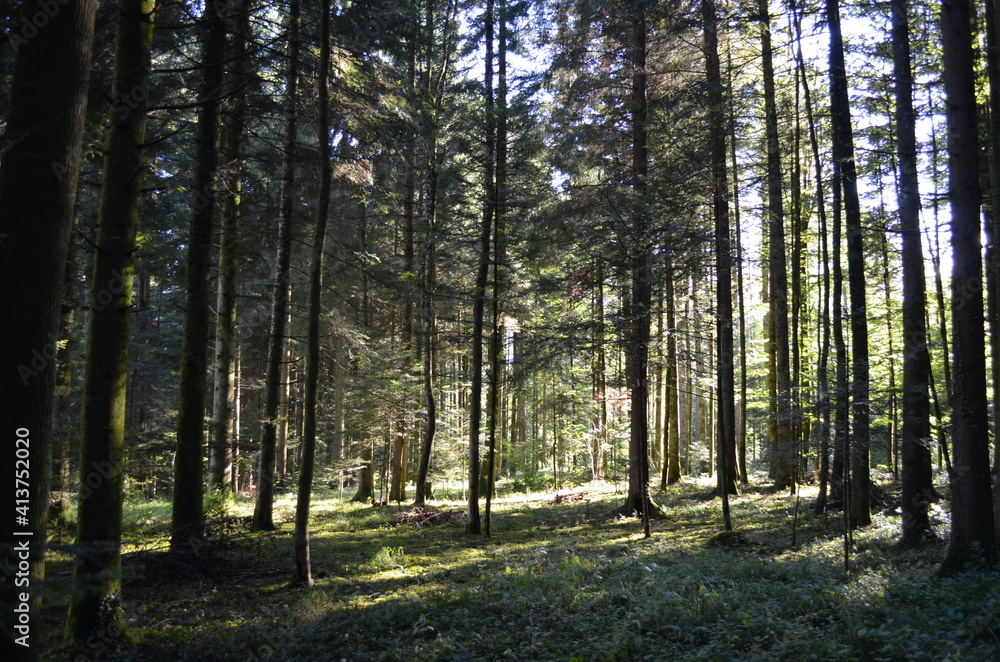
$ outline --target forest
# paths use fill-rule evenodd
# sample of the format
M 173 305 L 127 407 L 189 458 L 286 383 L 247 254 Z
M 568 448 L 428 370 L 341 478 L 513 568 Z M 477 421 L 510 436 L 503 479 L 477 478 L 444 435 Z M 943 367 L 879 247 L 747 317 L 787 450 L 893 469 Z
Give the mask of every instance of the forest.
M 158 0 L 0 0 L 0 259 L 2 643 L 4 660 L 1000 660 L 1000 250 L 1000 17 L 994 0 L 780 0 Z

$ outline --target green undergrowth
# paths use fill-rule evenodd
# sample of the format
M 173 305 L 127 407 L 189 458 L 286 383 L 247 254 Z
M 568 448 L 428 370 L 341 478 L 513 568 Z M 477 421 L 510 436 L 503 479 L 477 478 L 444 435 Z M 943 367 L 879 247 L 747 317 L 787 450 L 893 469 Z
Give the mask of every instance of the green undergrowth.
M 283 496 L 276 505 L 277 532 L 251 533 L 244 527 L 253 503 L 237 501 L 215 509 L 209 542 L 184 556 L 162 552 L 167 517 L 156 504 L 129 504 L 123 596 L 131 644 L 95 641 L 90 657 L 105 660 L 580 660 L 1000 660 L 1000 573 L 978 569 L 948 580 L 933 575 L 945 549 L 941 542 L 917 551 L 896 552 L 899 516 L 876 515 L 872 526 L 856 533 L 850 574 L 845 573 L 839 516 L 814 516 L 811 496 L 802 496 L 797 516 L 795 498 L 759 486 L 731 499 L 736 534 L 721 534 L 720 502 L 709 497 L 710 485 L 691 481 L 653 495 L 665 514 L 652 522 L 652 538 L 644 539 L 639 521 L 614 515 L 624 497 L 605 484 L 584 485 L 584 501 L 550 505 L 548 493 L 520 493 L 493 502 L 493 538 L 472 537 L 464 532 L 464 503 L 437 501 L 430 506 L 447 514 L 419 527 L 398 508 L 343 503 L 332 493 L 317 494 L 312 519 L 312 556 L 316 586 L 311 589 L 290 589 L 292 498 Z M 50 660 L 62 659 L 58 633 L 68 591 L 68 555 L 54 556 L 46 613 Z

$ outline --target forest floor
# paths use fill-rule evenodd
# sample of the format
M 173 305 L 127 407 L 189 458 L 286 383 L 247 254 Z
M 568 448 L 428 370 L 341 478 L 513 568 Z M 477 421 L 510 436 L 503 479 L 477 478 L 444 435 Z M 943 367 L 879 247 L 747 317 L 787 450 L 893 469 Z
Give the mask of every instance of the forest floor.
M 86 659 L 115 660 L 482 661 L 505 660 L 1000 660 L 1000 572 L 978 569 L 948 580 L 933 574 L 945 550 L 941 541 L 914 553 L 894 550 L 901 518 L 897 515 L 876 514 L 873 525 L 855 533 L 850 575 L 845 573 L 840 513 L 816 517 L 811 511 L 816 489 L 804 488 L 796 519 L 796 497 L 756 484 L 731 500 L 735 536 L 723 536 L 719 500 L 710 498 L 711 482 L 690 480 L 652 495 L 665 514 L 652 522 L 652 538 L 643 539 L 641 522 L 613 515 L 624 498 L 609 484 L 587 484 L 582 500 L 554 504 L 551 493 L 510 494 L 493 502 L 492 539 L 464 533 L 464 502 L 434 501 L 431 509 L 446 512 L 425 523 L 407 507 L 343 504 L 334 492 L 314 495 L 311 547 L 315 588 L 290 588 L 293 495 L 283 495 L 275 505 L 276 533 L 250 533 L 245 528 L 253 503 L 242 498 L 212 513 L 209 542 L 189 554 L 165 553 L 170 507 L 163 500 L 127 504 L 123 595 L 127 634 L 92 642 Z M 49 660 L 68 659 L 60 643 L 70 581 L 70 558 L 59 550 L 50 557 L 47 605 L 41 617 Z M 947 535 L 947 513 L 935 509 L 937 532 Z

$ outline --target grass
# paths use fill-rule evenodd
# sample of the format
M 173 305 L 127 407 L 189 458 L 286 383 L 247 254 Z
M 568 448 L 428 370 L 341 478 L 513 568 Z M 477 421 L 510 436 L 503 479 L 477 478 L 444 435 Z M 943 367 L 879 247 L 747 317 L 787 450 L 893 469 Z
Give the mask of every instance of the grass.
M 851 575 L 844 574 L 839 518 L 813 516 L 809 494 L 804 494 L 798 516 L 795 548 L 790 545 L 795 499 L 758 485 L 732 500 L 736 536 L 722 536 L 718 501 L 706 497 L 711 485 L 690 481 L 654 495 L 665 516 L 653 522 L 651 539 L 643 539 L 639 522 L 612 514 L 623 497 L 606 484 L 586 485 L 588 501 L 551 506 L 548 494 L 521 493 L 494 501 L 493 539 L 468 536 L 457 516 L 431 525 L 396 524 L 401 509 L 342 503 L 330 492 L 315 495 L 311 547 L 316 586 L 312 590 L 288 588 L 291 563 L 292 499 L 284 496 L 276 504 L 277 533 L 249 533 L 242 526 L 253 505 L 242 500 L 231 504 L 212 521 L 216 536 L 195 554 L 181 557 L 164 553 L 169 509 L 161 503 L 130 504 L 127 510 L 123 599 L 129 637 L 93 642 L 91 658 L 107 660 L 734 660 L 986 660 L 1000 657 L 1000 573 L 980 569 L 952 579 L 937 579 L 933 573 L 944 551 L 943 542 L 916 552 L 896 552 L 899 516 L 876 515 L 872 526 L 856 533 Z M 66 659 L 58 637 L 67 599 L 69 557 L 57 552 L 50 567 L 49 597 L 42 621 L 48 636 L 48 660 Z M 463 503 L 438 501 L 432 507 L 460 513 Z

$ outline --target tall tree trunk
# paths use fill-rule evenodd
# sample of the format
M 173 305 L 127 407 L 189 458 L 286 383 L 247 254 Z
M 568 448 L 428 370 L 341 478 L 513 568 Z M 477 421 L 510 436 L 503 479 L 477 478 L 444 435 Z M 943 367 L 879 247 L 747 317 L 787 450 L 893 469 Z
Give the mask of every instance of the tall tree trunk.
M 595 274 L 596 290 L 594 294 L 594 307 L 595 311 L 593 340 L 595 345 L 594 388 L 598 411 L 595 418 L 596 422 L 594 445 L 595 449 L 592 460 L 594 467 L 592 474 L 595 480 L 607 478 L 608 460 L 608 413 L 607 390 L 607 356 L 605 341 L 604 261 L 599 255 L 596 260 Z M 519 372 L 523 375 L 524 369 L 519 367 Z
M 634 196 L 630 231 L 631 239 L 629 263 L 631 282 L 629 313 L 627 317 L 626 362 L 626 385 L 630 393 L 629 424 L 629 481 L 626 501 L 620 510 L 625 514 L 642 515 L 648 538 L 648 517 L 652 506 L 648 493 L 649 470 L 648 433 L 648 357 L 651 322 L 651 240 L 649 233 L 645 200 L 649 162 L 647 142 L 647 81 L 646 66 L 647 44 L 647 24 L 644 7 L 636 5 L 631 18 L 632 32 L 629 48 L 632 71 L 631 110 L 631 132 L 632 162 L 631 183 Z
M 990 93 L 989 116 L 989 175 L 992 189 L 984 201 L 987 212 L 986 290 L 992 381 L 991 386 L 994 399 L 1000 394 L 1000 245 L 1000 144 L 1000 19 L 995 0 L 985 0 L 986 59 Z M 994 485 L 1000 485 L 1000 408 L 993 406 L 991 423 L 994 447 L 993 457 Z M 1000 545 L 1000 489 L 994 489 L 994 511 L 995 527 Z
M 433 73 L 433 52 L 436 3 L 432 0 L 426 5 L 426 21 L 428 52 L 425 79 L 425 93 L 433 99 L 430 121 L 430 133 L 427 143 L 427 169 L 428 173 L 425 234 L 420 277 L 420 302 L 424 400 L 426 408 L 427 418 L 422 440 L 417 479 L 415 505 L 423 505 L 430 496 L 429 481 L 430 462 L 437 428 L 437 402 L 434 390 L 434 354 L 436 329 L 435 302 L 436 275 L 435 268 L 436 236 L 439 161 L 438 138 L 438 118 L 441 110 L 444 83 L 448 76 L 451 56 L 447 45 L 440 72 L 435 84 Z
M 947 102 L 949 168 L 949 194 L 952 211 L 952 330 L 954 373 L 952 410 L 954 470 L 951 475 L 952 501 L 951 541 L 941 571 L 946 574 L 960 570 L 967 561 L 980 557 L 990 563 L 995 561 L 996 545 L 990 480 L 982 283 L 979 163 L 973 41 L 971 31 L 971 7 L 968 0 L 943 0 L 941 16 L 945 90 Z
M 835 355 L 834 396 L 834 444 L 831 477 L 832 481 L 839 481 L 846 485 L 848 476 L 846 465 L 845 449 L 849 444 L 850 433 L 848 415 L 849 405 L 847 351 L 843 328 L 843 312 L 842 225 L 842 198 L 840 182 L 841 176 L 839 164 L 834 162 L 831 187 L 833 220 L 832 227 L 832 290 L 831 305 L 832 333 Z
M 495 187 L 495 104 L 493 84 L 493 69 L 495 30 L 494 16 L 495 10 L 494 0 L 487 0 L 485 11 L 485 39 L 486 43 L 484 89 L 486 121 L 484 197 L 480 236 L 480 254 L 475 285 L 472 322 L 472 351 L 470 363 L 471 379 L 469 430 L 469 493 L 467 533 L 478 534 L 482 533 L 479 509 L 480 452 L 479 447 L 482 404 L 483 332 L 486 294 L 491 254 L 492 226 L 495 213 L 496 194 Z
M 38 659 L 40 638 L 37 628 L 17 622 L 21 593 L 28 593 L 30 613 L 39 614 L 45 570 L 53 418 L 52 413 L 61 304 L 76 200 L 96 3 L 91 0 L 69 1 L 52 16 L 45 13 L 46 3 L 27 0 L 21 4 L 19 26 L 36 26 L 31 17 L 44 16 L 48 19 L 29 40 L 22 30 L 7 33 L 14 55 L 0 182 L 0 295 L 8 321 L 0 326 L 0 342 L 5 358 L 0 410 L 4 428 L 0 473 L 6 492 L 2 509 L 4 526 L 0 528 L 0 556 L 6 568 L 18 567 L 27 551 L 28 585 L 15 587 L 12 576 L 0 588 L 0 603 L 12 606 L 4 609 L 0 639 L 11 660 Z
M 286 344 L 281 364 L 279 383 L 279 397 L 277 421 L 275 452 L 275 485 L 284 485 L 284 479 L 290 471 L 292 465 L 288 453 L 288 444 L 291 428 L 291 400 L 292 394 L 291 383 L 295 376 L 292 369 L 292 356 L 291 347 Z M 290 315 L 286 322 L 286 324 L 290 324 Z
M 730 99 L 729 107 L 730 137 L 729 153 L 732 162 L 733 182 L 733 213 L 737 274 L 737 310 L 740 332 L 740 397 L 736 432 L 737 438 L 738 469 L 741 482 L 746 486 L 749 481 L 746 458 L 747 420 L 747 367 L 746 344 L 746 323 L 744 294 L 742 234 L 740 211 L 740 197 L 739 164 L 737 159 L 735 106 L 732 102 L 732 49 L 727 45 L 727 60 L 728 64 L 727 89 Z
M 285 327 L 289 300 L 290 277 L 291 229 L 293 206 L 298 112 L 296 108 L 298 84 L 300 41 L 300 0 L 291 0 L 289 4 L 288 31 L 288 49 L 284 107 L 285 130 L 278 228 L 278 242 L 265 379 L 264 400 L 261 424 L 261 445 L 258 466 L 257 486 L 253 525 L 254 530 L 272 530 L 276 528 L 273 521 L 273 510 L 278 407 L 280 398 L 281 365 L 284 354 Z
M 679 385 L 678 354 L 676 337 L 677 333 L 673 267 L 668 260 L 665 268 L 664 283 L 664 302 L 667 312 L 667 354 L 668 418 L 670 422 L 666 437 L 667 452 L 661 477 L 661 487 L 665 489 L 666 485 L 676 484 L 681 479 L 680 454 L 680 433 L 681 427 L 679 405 Z
M 242 405 L 241 388 L 241 349 L 238 345 L 235 349 L 234 362 L 234 399 L 231 447 L 232 466 L 231 485 L 232 492 L 238 492 L 241 487 L 240 483 L 239 458 L 241 427 L 241 409 Z
M 819 222 L 820 256 L 822 291 L 822 300 L 819 322 L 820 345 L 816 369 L 816 402 L 818 425 L 815 433 L 819 438 L 819 494 L 814 508 L 817 515 L 826 509 L 830 471 L 830 398 L 828 364 L 831 345 L 830 315 L 831 297 L 830 259 L 828 247 L 827 218 L 824 190 L 822 160 L 810 87 L 802 51 L 801 13 L 792 1 L 793 20 L 796 43 L 795 60 L 800 74 L 814 171 L 817 214 Z
M 718 46 L 716 6 L 714 0 L 702 0 L 705 46 L 706 70 L 710 109 L 710 137 L 712 156 L 714 214 L 715 218 L 717 346 L 718 442 L 718 487 L 722 502 L 723 514 L 726 531 L 732 529 L 729 507 L 729 495 L 737 493 L 735 379 L 733 331 L 732 281 L 732 254 L 730 232 L 730 217 L 725 120 L 725 100 Z
M 143 156 L 153 31 L 153 0 L 119 0 L 112 99 L 136 99 L 135 107 L 113 106 L 109 112 L 98 235 L 92 279 L 82 421 L 81 486 L 78 510 L 77 545 L 84 551 L 78 555 L 74 575 L 75 586 L 67 620 L 67 634 L 76 646 L 83 646 L 94 637 L 119 637 L 124 624 L 121 599 L 121 539 L 125 443 L 126 384 L 137 225 L 144 160 Z
M 498 444 L 497 431 L 503 394 L 505 364 L 502 360 L 502 352 L 505 329 L 503 322 L 502 298 L 506 285 L 506 242 L 504 218 L 507 205 L 507 102 L 507 45 L 506 0 L 497 0 L 498 19 L 497 74 L 497 97 L 494 104 L 496 137 L 496 156 L 494 224 L 494 240 L 492 326 L 488 360 L 490 368 L 490 380 L 488 396 L 488 456 L 486 476 L 485 536 L 491 536 L 491 515 L 492 495 L 498 472 Z
M 851 384 L 852 405 L 851 482 L 850 520 L 853 528 L 870 524 L 869 425 L 870 410 L 869 387 L 868 338 L 863 241 L 851 118 L 838 0 L 827 0 L 826 11 L 830 34 L 830 72 L 833 157 L 841 169 L 840 181 L 847 233 L 848 276 L 851 314 L 852 367 Z
M 921 238 L 918 164 L 913 103 L 913 81 L 910 62 L 909 27 L 909 0 L 892 0 L 892 33 L 896 107 L 895 115 L 897 150 L 899 166 L 898 203 L 902 238 L 903 294 L 903 422 L 901 451 L 902 507 L 903 512 L 901 545 L 906 547 L 918 546 L 931 532 L 927 507 L 934 494 L 932 480 L 929 391 L 930 361 L 927 346 L 925 321 L 926 309 L 924 262 Z
M 230 438 L 232 431 L 232 411 L 235 395 L 233 385 L 236 312 L 236 288 L 238 273 L 239 231 L 242 185 L 242 171 L 246 87 L 249 77 L 249 0 L 242 0 L 234 18 L 231 52 L 232 68 L 230 76 L 230 108 L 226 127 L 225 144 L 227 163 L 225 178 L 225 196 L 219 266 L 215 348 L 213 416 L 209 449 L 209 487 L 227 492 L 231 481 L 232 463 Z
M 345 444 L 345 406 L 347 363 L 346 343 L 342 334 L 335 332 L 332 340 L 333 356 L 333 413 L 331 425 L 331 440 L 329 445 L 328 460 L 336 470 L 342 482 L 343 470 L 342 462 L 344 458 Z
M 416 153 L 417 139 L 416 134 L 417 126 L 409 128 L 405 146 L 405 166 L 403 208 L 403 269 L 408 278 L 415 274 L 415 224 L 417 191 L 416 182 L 417 174 Z M 388 500 L 400 502 L 406 498 L 409 440 L 410 436 L 408 414 L 404 407 L 400 409 L 397 419 L 397 432 L 394 438 L 392 453 L 391 480 Z M 402 351 L 405 374 L 411 373 L 414 357 L 413 332 L 413 290 L 407 285 L 401 308 Z M 415 40 L 410 43 L 408 82 L 409 95 L 417 96 L 417 67 L 418 47 Z M 407 387 L 404 402 L 409 398 Z
M 71 419 L 71 410 L 73 399 L 73 363 L 75 310 L 77 305 L 76 295 L 78 270 L 76 259 L 77 254 L 75 237 L 79 220 L 74 219 L 69 246 L 60 312 L 59 346 L 56 358 L 55 409 L 54 423 L 53 464 L 52 478 L 57 481 L 54 490 L 60 492 L 56 503 L 61 511 L 55 515 L 60 525 L 70 521 L 72 510 L 70 495 L 72 449 L 77 430 Z M 56 540 L 61 543 L 61 533 Z
M 310 285 L 308 311 L 307 356 L 304 402 L 304 420 L 293 541 L 294 551 L 294 568 L 291 583 L 312 587 L 314 583 L 311 573 L 309 537 L 309 511 L 315 464 L 316 438 L 316 414 L 320 356 L 320 322 L 324 248 L 329 214 L 332 171 L 330 140 L 329 86 L 330 82 L 330 0 L 323 0 L 320 4 L 318 95 L 317 127 L 320 177 L 316 224 L 314 229 L 310 269 Z
M 774 365 L 775 409 L 774 413 L 771 468 L 772 478 L 778 487 L 794 486 L 794 445 L 792 419 L 792 388 L 790 366 L 788 292 L 788 279 L 785 249 L 784 211 L 782 204 L 782 183 L 780 141 L 776 106 L 769 9 L 765 0 L 760 0 L 759 7 L 762 23 L 761 31 L 765 100 L 765 119 L 767 142 L 767 194 L 768 276 Z
M 898 430 L 897 422 L 898 406 L 895 351 L 893 336 L 893 321 L 892 297 L 890 281 L 888 227 L 886 232 L 881 232 L 882 272 L 883 288 L 886 307 L 886 321 L 889 379 L 888 407 L 889 427 L 886 448 L 887 467 L 894 476 L 899 477 L 899 459 L 896 455 L 898 448 L 896 441 Z
M 2 583 L 0 603 L 12 606 L 4 609 L 0 640 L 16 660 L 38 659 L 40 634 L 16 620 L 22 592 L 29 594 L 28 608 L 31 625 L 39 623 L 44 578 L 55 378 L 60 311 L 75 206 L 96 4 L 91 0 L 75 0 L 62 8 L 28 40 L 22 30 L 7 33 L 15 52 L 0 177 L 0 294 L 9 322 L 1 325 L 0 340 L 5 375 L 0 402 L 4 430 L 0 476 L 7 492 L 2 510 L 4 526 L 0 530 L 0 559 L 13 568 L 28 550 L 28 585 L 15 588 L 13 580 Z M 31 17 L 46 16 L 45 3 L 27 0 L 21 4 L 19 26 L 35 26 Z
M 186 304 L 180 375 L 180 395 L 174 475 L 174 488 L 170 547 L 175 551 L 201 538 L 204 524 L 203 501 L 203 463 L 210 300 L 211 255 L 215 222 L 219 168 L 219 127 L 225 68 L 226 29 L 223 3 L 208 2 L 203 15 L 202 62 L 204 67 L 198 119 L 196 161 L 192 185 L 191 217 L 187 251 Z
M 437 173 L 438 169 L 436 135 L 430 141 L 428 165 L 429 169 L 427 216 L 427 224 L 421 268 L 421 330 L 423 374 L 423 388 L 427 419 L 422 442 L 417 479 L 415 505 L 424 505 L 429 497 L 428 482 L 430 463 L 437 426 L 437 410 L 434 389 L 434 345 L 435 323 L 434 300 L 435 277 L 434 268 L 435 234 L 437 199 Z

